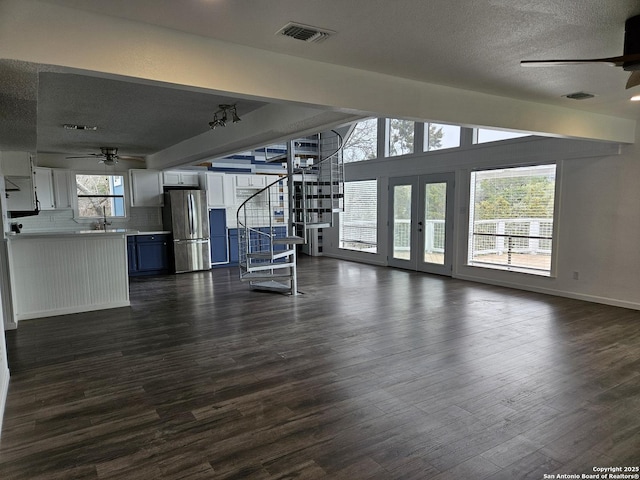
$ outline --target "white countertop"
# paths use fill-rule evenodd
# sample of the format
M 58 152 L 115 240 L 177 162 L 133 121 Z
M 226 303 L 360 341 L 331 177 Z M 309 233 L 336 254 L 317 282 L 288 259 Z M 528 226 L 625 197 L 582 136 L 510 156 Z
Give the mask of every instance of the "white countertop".
M 47 237 L 77 236 L 81 235 L 98 236 L 118 236 L 131 235 L 170 234 L 170 231 L 142 231 L 130 229 L 108 229 L 106 230 L 84 230 L 70 231 L 48 232 L 25 232 L 17 233 L 11 232 L 6 234 L 6 238 L 12 240 L 22 238 Z

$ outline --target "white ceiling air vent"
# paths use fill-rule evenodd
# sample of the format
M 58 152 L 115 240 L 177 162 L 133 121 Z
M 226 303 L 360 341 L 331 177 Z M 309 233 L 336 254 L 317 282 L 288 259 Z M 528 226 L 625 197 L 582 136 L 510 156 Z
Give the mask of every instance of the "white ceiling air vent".
M 587 99 L 594 98 L 594 95 L 589 93 L 583 92 L 577 92 L 565 95 L 564 96 L 564 97 L 575 100 L 583 100 Z
M 293 38 L 301 41 L 317 43 L 324 40 L 336 32 L 311 26 L 293 22 L 290 22 L 276 32 L 276 35 L 281 35 Z

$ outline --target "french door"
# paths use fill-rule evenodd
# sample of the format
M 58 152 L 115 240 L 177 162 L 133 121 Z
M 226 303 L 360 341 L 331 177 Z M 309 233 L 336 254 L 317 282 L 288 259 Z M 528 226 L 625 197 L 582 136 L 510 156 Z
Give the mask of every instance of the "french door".
M 454 173 L 445 173 L 406 177 L 390 178 L 389 191 L 389 237 L 390 253 L 388 262 L 390 266 L 450 276 L 452 268 Z

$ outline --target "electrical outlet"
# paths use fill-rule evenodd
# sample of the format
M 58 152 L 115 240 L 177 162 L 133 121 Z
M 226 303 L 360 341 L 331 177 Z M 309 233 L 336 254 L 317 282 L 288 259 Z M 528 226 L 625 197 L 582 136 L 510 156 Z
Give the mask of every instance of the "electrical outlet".
M 579 273 L 578 271 L 574 271 L 572 277 L 575 280 L 579 280 Z

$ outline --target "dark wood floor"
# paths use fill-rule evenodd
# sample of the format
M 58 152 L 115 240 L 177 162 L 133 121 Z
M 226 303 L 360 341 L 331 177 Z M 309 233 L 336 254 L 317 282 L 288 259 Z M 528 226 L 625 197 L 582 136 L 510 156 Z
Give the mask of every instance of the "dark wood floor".
M 236 280 L 236 269 L 132 280 L 130 308 L 29 321 L 6 335 L 12 376 L 0 449 L 0 479 L 471 479 L 542 479 L 545 473 L 591 474 L 594 466 L 635 466 L 640 462 L 640 312 L 391 269 L 333 260 L 304 258 L 300 275 L 301 296 L 253 292 Z

